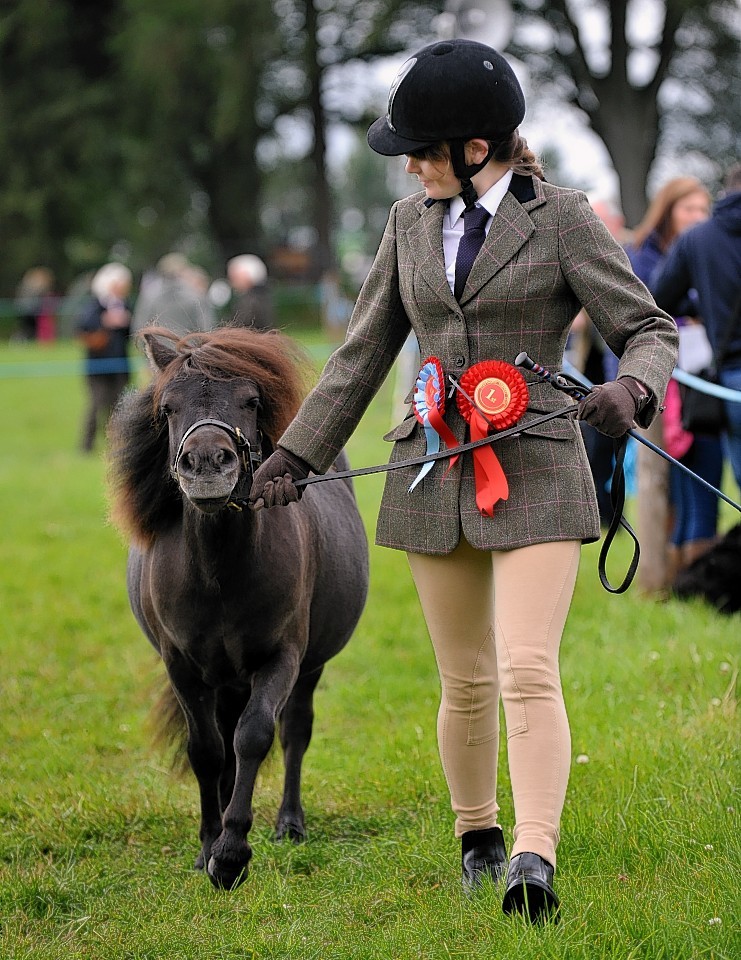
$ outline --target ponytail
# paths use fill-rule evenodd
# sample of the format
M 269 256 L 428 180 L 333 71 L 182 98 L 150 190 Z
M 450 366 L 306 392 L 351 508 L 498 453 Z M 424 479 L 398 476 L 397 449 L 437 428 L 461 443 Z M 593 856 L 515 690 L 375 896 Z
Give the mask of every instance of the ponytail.
M 546 180 L 541 164 L 533 151 L 529 148 L 526 140 L 516 130 L 505 140 L 490 144 L 494 151 L 491 157 L 498 162 L 506 164 L 517 174 L 534 176 L 541 180 Z

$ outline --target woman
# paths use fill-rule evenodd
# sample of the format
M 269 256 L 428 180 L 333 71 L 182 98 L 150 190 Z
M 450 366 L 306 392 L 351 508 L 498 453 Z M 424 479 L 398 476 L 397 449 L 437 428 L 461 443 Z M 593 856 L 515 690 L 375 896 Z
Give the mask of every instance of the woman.
M 636 275 L 649 287 L 676 239 L 689 228 L 708 219 L 711 207 L 711 196 L 700 181 L 693 177 L 677 177 L 667 182 L 655 195 L 642 221 L 636 228 L 627 251 Z M 718 501 L 715 495 L 672 464 L 669 477 L 672 515 L 668 562 L 668 586 L 678 571 L 689 565 L 712 546 L 717 536 Z M 719 437 L 694 435 L 681 427 L 681 399 L 677 382 L 670 381 L 662 421 L 665 449 L 673 456 L 716 488 L 720 487 L 723 464 L 722 444 Z M 680 336 L 680 364 L 688 372 L 697 374 L 712 361 L 707 354 L 693 356 L 691 345 L 703 330 L 697 326 L 698 305 L 688 298 L 676 319 Z
M 129 362 L 127 352 L 132 313 L 128 301 L 132 286 L 132 274 L 127 266 L 112 261 L 100 268 L 90 282 L 93 298 L 83 313 L 78 324 L 78 335 L 86 348 L 86 373 L 90 399 L 83 425 L 82 452 L 92 452 L 99 428 L 104 427 L 112 410 L 126 387 L 129 379 Z
M 511 361 L 523 349 L 552 369 L 560 364 L 572 318 L 583 305 L 620 359 L 619 381 L 598 387 L 579 407 L 579 415 L 612 436 L 622 436 L 635 420 L 648 424 L 662 398 L 676 357 L 676 328 L 632 273 L 626 257 L 580 192 L 548 185 L 535 158 L 516 130 L 526 111 L 522 91 L 508 63 L 491 48 L 473 41 L 457 40 L 427 45 L 404 65 L 391 89 L 388 112 L 368 130 L 369 145 L 382 155 L 407 155 L 406 167 L 424 190 L 395 203 L 375 261 L 359 295 L 344 344 L 336 351 L 274 453 L 256 473 L 250 497 L 255 508 L 285 504 L 299 497 L 294 480 L 327 469 L 386 377 L 411 328 L 417 336 L 422 357 L 438 357 L 445 382 L 483 361 Z M 578 425 L 558 418 L 495 446 L 509 489 L 507 500 L 483 497 L 473 459 L 465 454 L 450 469 L 440 464 L 410 491 L 420 468 L 394 470 L 388 474 L 377 527 L 377 543 L 406 551 L 438 663 L 443 688 L 437 736 L 461 845 L 464 886 L 472 890 L 486 877 L 505 878 L 504 911 L 526 911 L 532 920 L 555 913 L 559 901 L 552 887 L 560 820 L 570 765 L 570 740 L 559 677 L 558 648 L 575 583 L 581 542 L 598 539 L 600 528 L 594 488 Z M 509 866 L 497 813 L 498 701 L 504 702 L 516 822 Z M 425 432 L 411 413 L 390 435 L 393 461 L 425 454 Z M 523 426 L 537 414 L 563 406 L 564 397 L 532 378 Z M 457 443 L 465 441 L 467 421 L 453 401 L 443 416 Z M 472 252 L 475 232 L 484 243 L 477 257 Z M 471 214 L 485 222 L 470 228 Z M 466 237 L 460 214 L 466 208 Z

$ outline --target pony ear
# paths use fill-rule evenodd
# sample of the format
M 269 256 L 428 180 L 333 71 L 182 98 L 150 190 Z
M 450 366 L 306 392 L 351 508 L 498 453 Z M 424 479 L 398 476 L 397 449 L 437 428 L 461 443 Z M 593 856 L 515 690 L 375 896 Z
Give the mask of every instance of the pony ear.
M 163 370 L 176 358 L 176 351 L 168 346 L 161 340 L 151 334 L 144 334 L 143 338 L 145 346 L 145 351 L 150 363 L 155 370 Z

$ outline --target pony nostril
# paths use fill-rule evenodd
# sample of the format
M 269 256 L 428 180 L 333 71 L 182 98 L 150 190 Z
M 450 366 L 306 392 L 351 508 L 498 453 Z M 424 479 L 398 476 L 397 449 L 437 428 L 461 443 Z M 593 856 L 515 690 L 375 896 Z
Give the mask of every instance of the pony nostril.
M 178 462 L 178 471 L 181 475 L 192 476 L 196 471 L 198 464 L 198 459 L 190 452 L 184 452 L 181 456 Z
M 234 452 L 228 448 L 224 448 L 216 451 L 213 456 L 213 461 L 216 466 L 220 467 L 231 468 L 237 462 L 237 458 Z

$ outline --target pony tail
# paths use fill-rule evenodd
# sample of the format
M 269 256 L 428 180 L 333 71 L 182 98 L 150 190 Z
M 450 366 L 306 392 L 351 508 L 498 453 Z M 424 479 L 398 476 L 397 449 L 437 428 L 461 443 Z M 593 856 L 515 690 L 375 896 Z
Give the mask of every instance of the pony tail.
M 499 162 L 507 164 L 516 174 L 534 176 L 541 180 L 545 180 L 545 175 L 540 162 L 534 152 L 529 148 L 526 140 L 515 129 L 508 139 L 491 145 L 494 147 L 493 159 Z

